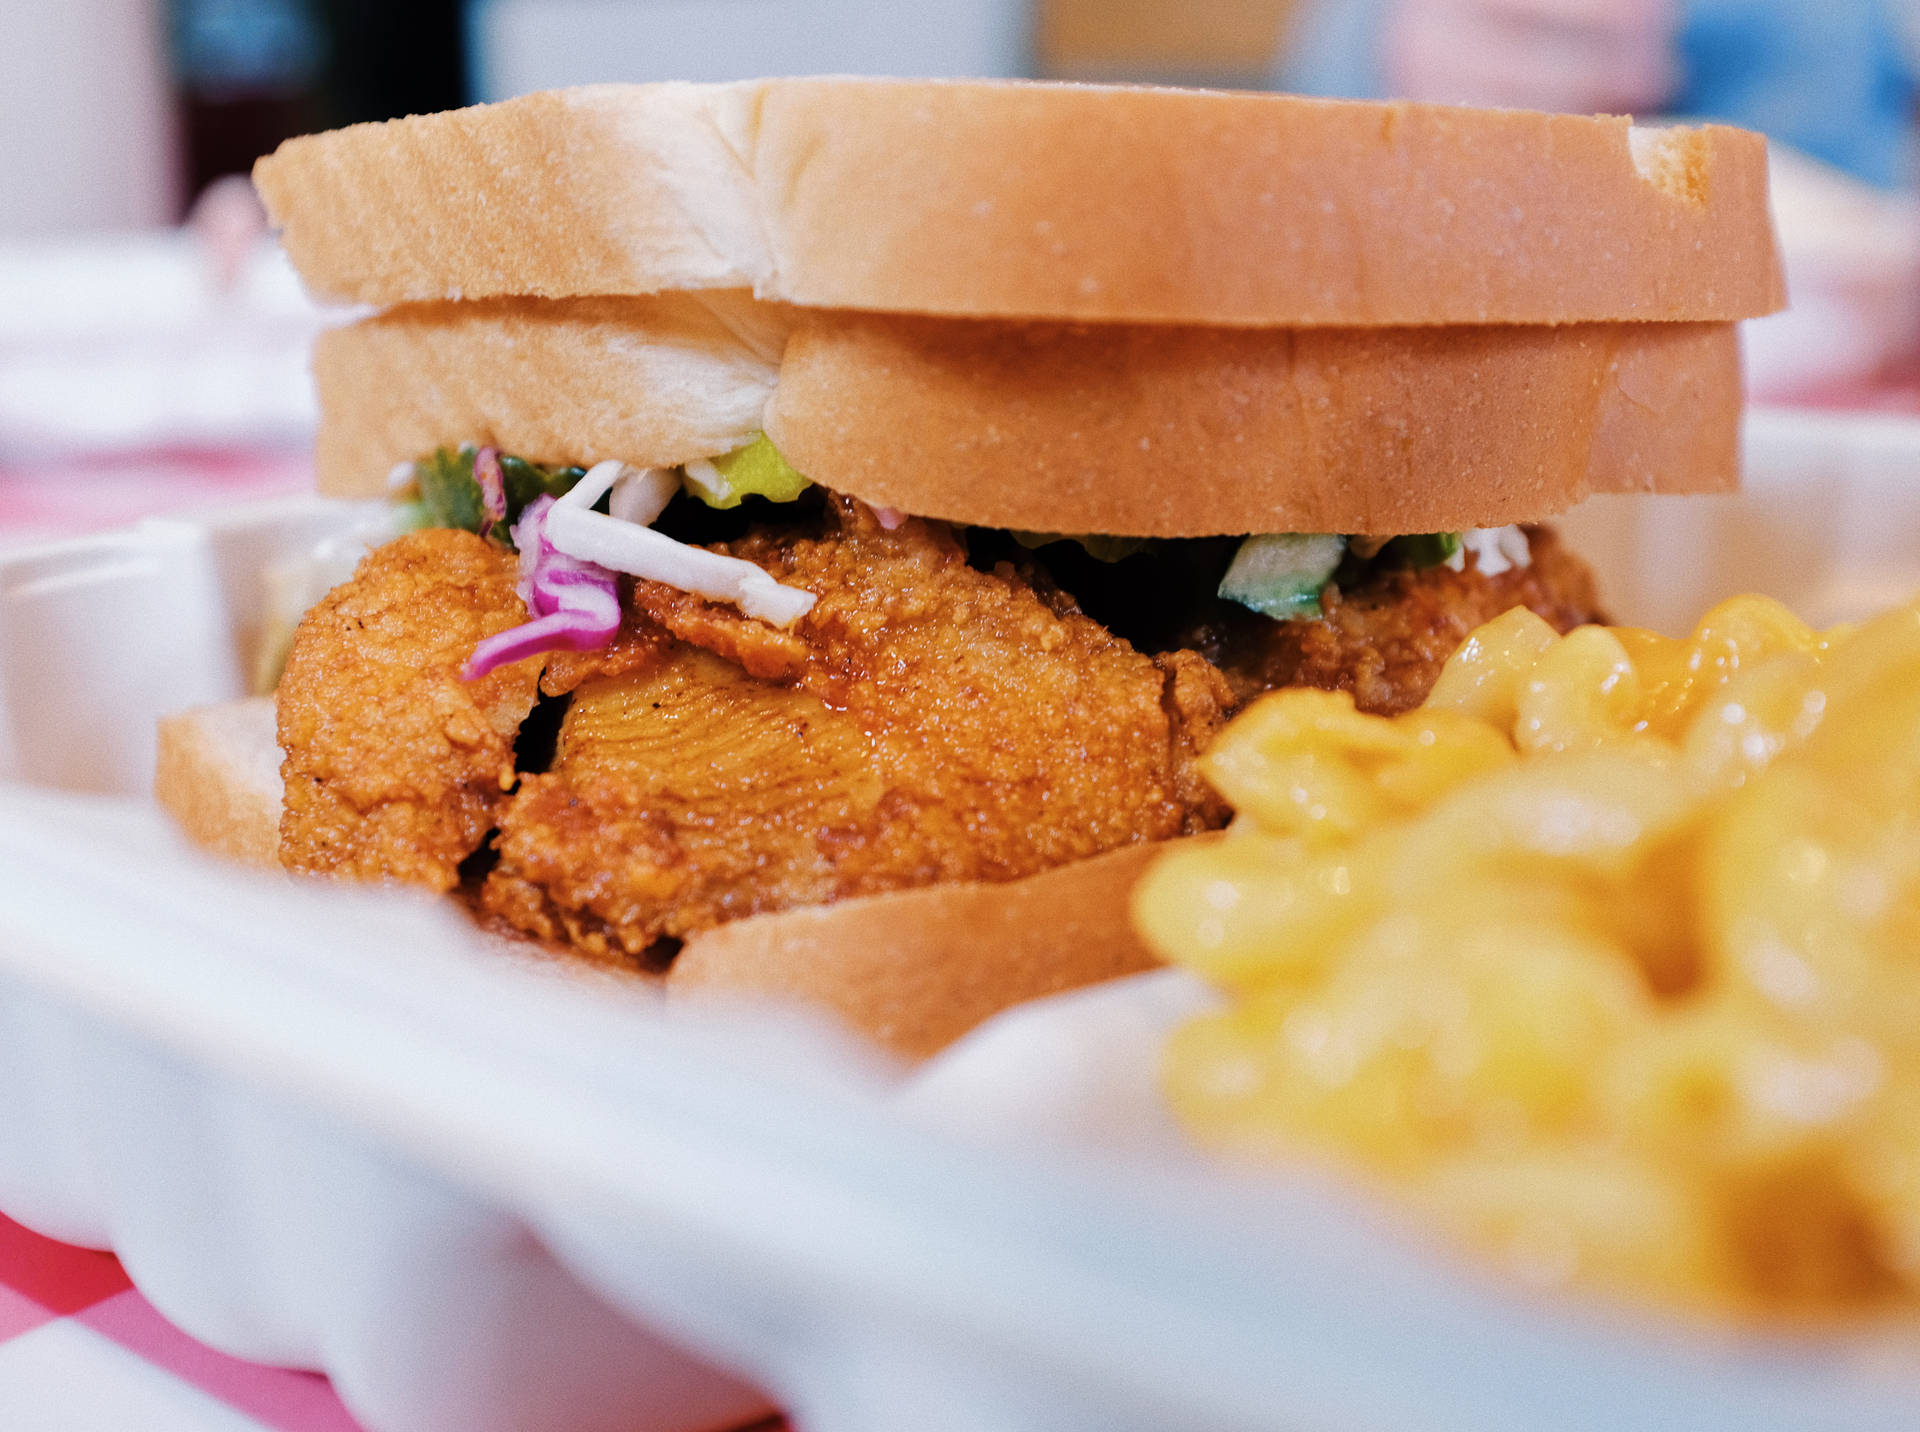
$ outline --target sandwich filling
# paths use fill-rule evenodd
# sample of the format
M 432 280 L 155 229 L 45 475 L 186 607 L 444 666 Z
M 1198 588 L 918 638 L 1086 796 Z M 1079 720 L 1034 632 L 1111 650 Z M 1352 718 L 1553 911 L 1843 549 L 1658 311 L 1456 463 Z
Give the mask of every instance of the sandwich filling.
M 686 935 L 744 916 L 938 883 L 1012 880 L 1120 847 L 1215 828 L 1227 817 L 1193 766 L 1224 720 L 1259 692 L 1290 684 L 1349 690 L 1364 710 L 1396 713 L 1419 703 L 1459 639 L 1503 610 L 1527 605 L 1562 632 L 1597 617 L 1591 575 L 1543 529 L 1365 539 L 1315 534 L 1139 541 L 961 527 L 875 508 L 807 482 L 766 440 L 682 470 L 547 467 L 483 449 L 436 453 L 401 475 L 411 531 L 378 549 L 300 621 L 277 692 L 286 793 L 281 858 L 295 869 L 464 890 L 487 916 L 517 931 L 624 962 L 658 962 Z

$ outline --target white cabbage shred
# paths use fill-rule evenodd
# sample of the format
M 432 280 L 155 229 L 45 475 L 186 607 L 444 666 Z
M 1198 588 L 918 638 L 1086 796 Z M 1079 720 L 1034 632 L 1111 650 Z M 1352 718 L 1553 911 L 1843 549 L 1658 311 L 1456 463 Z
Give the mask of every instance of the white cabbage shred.
M 782 584 L 757 565 L 680 542 L 641 524 L 590 510 L 600 497 L 627 480 L 630 493 L 622 500 L 633 512 L 645 512 L 662 486 L 652 481 L 653 470 L 635 470 L 615 460 L 592 467 L 570 491 L 557 499 L 546 520 L 546 534 L 555 549 L 571 557 L 737 606 L 745 615 L 781 627 L 789 626 L 814 607 L 816 595 Z M 648 523 L 659 515 L 657 508 L 647 516 Z
M 1531 565 L 1530 547 L 1524 532 L 1517 525 L 1491 529 L 1475 529 L 1463 532 L 1459 549 L 1447 560 L 1446 565 L 1454 571 L 1464 571 L 1467 554 L 1473 554 L 1478 572 L 1489 577 L 1498 576 L 1514 569 L 1525 569 Z
M 628 467 L 618 476 L 611 489 L 610 512 L 617 520 L 648 527 L 657 519 L 681 488 L 677 474 L 670 468 L 653 467 L 638 469 Z

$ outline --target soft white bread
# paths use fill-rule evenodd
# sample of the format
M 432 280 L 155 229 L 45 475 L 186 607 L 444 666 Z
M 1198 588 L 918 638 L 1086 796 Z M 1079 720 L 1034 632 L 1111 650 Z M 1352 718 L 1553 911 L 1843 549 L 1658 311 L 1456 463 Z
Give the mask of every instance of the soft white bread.
M 677 995 L 769 997 L 824 1007 L 894 1052 L 914 1058 L 932 1055 L 999 1011 L 1020 1002 L 1158 966 L 1129 923 L 1129 893 L 1161 846 L 1134 845 L 1009 883 L 936 886 L 757 916 L 723 925 L 690 939 L 669 968 L 668 989 Z
M 924 516 L 1016 529 L 1168 536 L 1289 530 L 1392 534 L 1540 521 L 1598 491 L 1718 492 L 1736 485 L 1742 374 L 1731 324 L 1615 324 L 1397 329 L 1256 330 L 1140 325 L 1029 325 L 855 314 L 760 305 L 738 293 L 560 301 L 518 300 L 408 306 L 323 335 L 314 360 L 323 415 L 318 449 L 321 491 L 342 496 L 378 495 L 393 465 L 460 442 L 489 443 L 537 461 L 671 465 L 730 449 L 763 424 L 798 469 L 832 489 Z
M 395 464 L 418 459 L 440 446 L 473 441 L 537 461 L 597 461 L 611 456 L 636 465 L 672 466 L 735 449 L 762 430 L 786 342 L 789 309 L 757 303 L 739 290 L 626 299 L 419 305 L 321 334 L 312 365 L 323 412 L 315 449 L 320 491 L 336 496 L 378 496 Z
M 160 720 L 155 781 L 155 797 L 196 844 L 244 863 L 277 866 L 282 795 L 281 756 L 275 737 L 275 704 L 270 696 L 197 708 Z
M 1147 88 L 815 78 L 719 85 L 612 85 L 536 94 L 503 103 L 293 139 L 257 165 L 254 178 L 298 270 L 319 294 L 375 305 L 510 295 L 564 297 L 735 287 L 800 305 L 973 317 L 1271 326 L 1735 320 L 1776 311 L 1785 298 L 1768 209 L 1764 139 L 1725 126 L 1645 130 L 1622 119 Z
M 1011 883 L 940 886 L 755 917 L 690 937 L 665 979 L 669 993 L 778 997 L 826 1008 L 878 1043 L 908 1058 L 928 1056 L 990 1016 L 1019 1001 L 1150 968 L 1157 963 L 1130 928 L 1127 894 L 1157 847 L 1137 845 Z M 277 868 L 282 790 L 271 697 L 195 708 L 161 722 L 155 796 L 197 844 L 233 859 Z M 527 955 L 549 961 L 554 948 L 518 938 L 511 943 Z

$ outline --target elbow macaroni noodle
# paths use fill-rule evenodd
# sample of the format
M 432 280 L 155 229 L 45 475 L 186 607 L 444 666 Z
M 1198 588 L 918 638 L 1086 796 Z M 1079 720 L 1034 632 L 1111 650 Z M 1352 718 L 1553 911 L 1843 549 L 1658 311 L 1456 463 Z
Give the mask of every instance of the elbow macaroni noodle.
M 1245 1151 L 1330 1154 L 1381 1178 L 1528 1278 L 1636 1288 L 1688 1303 L 1781 1310 L 1857 1306 L 1920 1292 L 1920 601 L 1857 628 L 1815 633 L 1774 601 L 1742 596 L 1715 607 L 1685 641 L 1633 629 L 1584 627 L 1562 637 L 1524 608 L 1482 626 L 1453 656 L 1424 707 L 1394 720 L 1357 714 L 1346 695 L 1297 689 L 1266 696 L 1230 726 L 1205 759 L 1205 773 L 1239 813 L 1226 837 L 1163 857 L 1136 895 L 1136 921 L 1157 950 L 1226 991 L 1225 1007 L 1178 1030 L 1166 1054 L 1165 1088 L 1181 1119 L 1206 1142 Z

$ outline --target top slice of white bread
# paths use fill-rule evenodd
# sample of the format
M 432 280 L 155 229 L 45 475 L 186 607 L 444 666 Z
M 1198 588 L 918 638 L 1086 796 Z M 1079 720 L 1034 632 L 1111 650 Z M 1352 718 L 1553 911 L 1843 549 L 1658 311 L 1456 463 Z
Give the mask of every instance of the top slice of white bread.
M 372 305 L 507 296 L 559 298 L 731 287 L 802 306 L 950 316 L 1276 327 L 1736 320 L 1776 311 L 1785 295 L 1768 209 L 1764 138 L 1725 126 L 1644 130 L 1623 119 L 1129 87 L 813 78 L 735 83 L 592 86 L 294 139 L 256 165 L 255 180 L 297 269 L 318 294 Z

